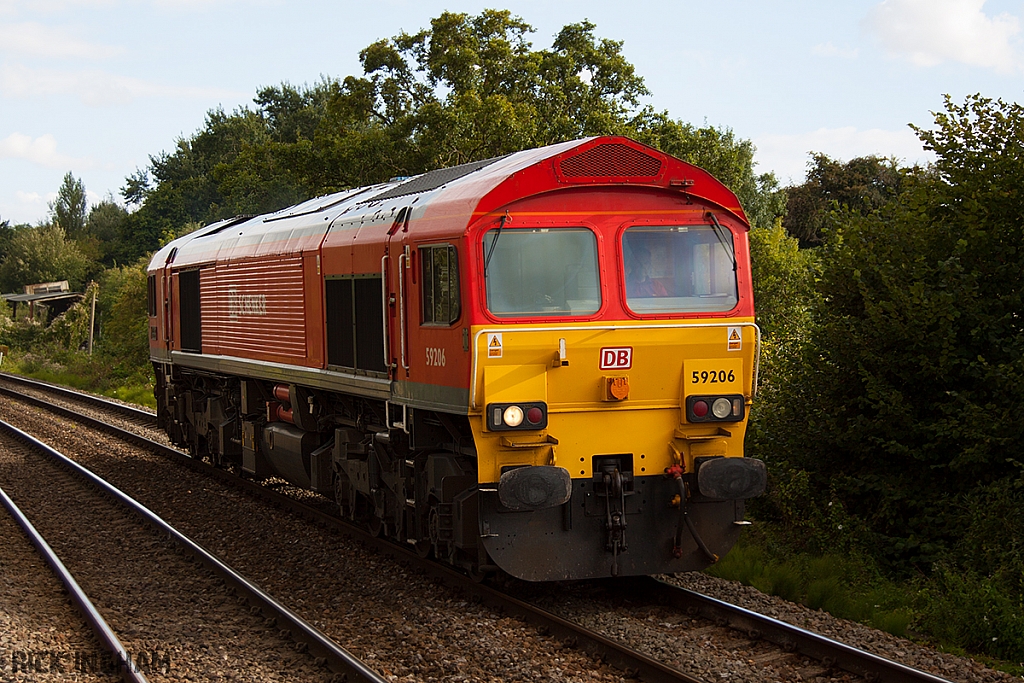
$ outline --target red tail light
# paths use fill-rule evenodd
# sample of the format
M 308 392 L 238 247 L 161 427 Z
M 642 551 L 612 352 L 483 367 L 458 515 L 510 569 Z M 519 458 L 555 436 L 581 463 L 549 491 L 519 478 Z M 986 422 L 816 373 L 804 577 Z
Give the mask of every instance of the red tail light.
M 689 396 L 686 400 L 686 413 L 688 422 L 738 422 L 744 419 L 745 403 L 741 395 L 712 396 Z

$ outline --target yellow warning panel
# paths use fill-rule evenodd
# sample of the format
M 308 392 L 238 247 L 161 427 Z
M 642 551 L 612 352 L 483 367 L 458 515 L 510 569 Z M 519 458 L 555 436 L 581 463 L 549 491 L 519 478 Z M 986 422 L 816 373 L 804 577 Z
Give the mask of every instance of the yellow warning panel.
M 487 354 L 488 358 L 501 358 L 503 354 L 502 339 L 502 333 L 487 333 Z
M 684 398 L 691 395 L 742 394 L 744 385 L 743 362 L 742 358 L 732 358 L 728 359 L 694 359 L 685 361 L 682 381 Z
M 741 351 L 743 342 L 742 339 L 742 332 L 740 327 L 727 327 L 727 347 L 728 351 Z

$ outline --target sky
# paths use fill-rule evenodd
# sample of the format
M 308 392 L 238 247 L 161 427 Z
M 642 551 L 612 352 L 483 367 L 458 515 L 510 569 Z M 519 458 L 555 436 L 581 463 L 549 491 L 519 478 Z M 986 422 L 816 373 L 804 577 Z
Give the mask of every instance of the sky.
M 587 19 L 596 24 L 596 36 L 624 42 L 622 50 L 652 93 L 645 103 L 681 121 L 730 129 L 756 145 L 757 172 L 774 172 L 783 185 L 802 183 L 811 151 L 844 161 L 869 154 L 895 157 L 907 165 L 931 160 L 908 124 L 930 127 L 947 94 L 960 104 L 972 93 L 1019 103 L 1024 82 L 1024 0 L 629 0 L 490 0 L 333 0 L 0 0 L 0 221 L 35 224 L 48 219 L 50 203 L 68 171 L 85 184 L 91 204 L 110 197 L 118 201 L 127 177 L 202 128 L 208 111 L 250 106 L 259 87 L 287 83 L 298 86 L 361 72 L 357 53 L 374 41 L 427 27 L 444 10 L 475 14 L 486 8 L 508 9 L 534 27 L 533 48 L 548 48 L 561 26 Z

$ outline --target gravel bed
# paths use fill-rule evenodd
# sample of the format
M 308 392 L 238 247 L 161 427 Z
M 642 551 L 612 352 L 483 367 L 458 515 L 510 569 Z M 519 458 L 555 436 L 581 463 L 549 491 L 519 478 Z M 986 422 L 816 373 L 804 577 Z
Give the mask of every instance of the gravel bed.
M 11 516 L 3 508 L 0 512 L 0 679 L 7 681 L 113 681 L 118 679 L 114 673 L 91 672 L 86 663 L 99 660 L 104 654 L 101 644 L 68 596 L 63 586 Z
M 73 401 L 58 395 L 6 380 L 0 376 L 0 386 L 7 386 L 15 391 L 63 408 L 73 410 L 82 415 L 101 420 L 119 428 L 164 445 L 172 446 L 165 432 L 157 428 L 136 422 L 123 415 L 115 413 L 108 409 L 91 405 L 83 401 Z M 100 395 L 81 392 L 102 399 L 155 414 L 150 408 Z
M 619 672 L 514 619 L 472 602 L 383 556 L 372 553 L 349 540 L 320 530 L 310 523 L 157 456 L 148 455 L 106 435 L 80 426 L 72 428 L 60 418 L 0 397 L 0 417 L 38 436 L 139 500 L 350 650 L 388 679 L 398 681 L 627 681 Z
M 1021 680 L 1004 672 L 996 671 L 972 659 L 941 652 L 927 646 L 851 621 L 837 618 L 820 610 L 812 610 L 802 605 L 765 594 L 751 587 L 699 573 L 692 573 L 661 577 L 675 584 L 791 624 L 945 679 L 973 683 L 1002 683 Z
M 774 646 L 748 641 L 742 633 L 714 626 L 703 620 L 693 620 L 670 607 L 630 601 L 608 595 L 601 584 L 575 584 L 560 588 L 524 587 L 532 601 L 563 617 L 585 625 L 667 663 L 694 662 L 701 671 L 718 671 L 712 678 L 734 681 L 833 681 L 860 680 L 838 672 L 824 672 L 816 662 L 797 655 L 773 656 Z M 779 620 L 950 681 L 969 683 L 1006 683 L 1017 679 L 1009 674 L 992 669 L 972 659 L 940 652 L 927 646 L 762 593 L 751 587 L 699 573 L 682 573 L 659 577 L 669 582 Z
M 559 589 L 545 594 L 541 589 L 539 598 L 548 609 L 616 638 L 669 664 L 678 662 L 684 670 L 711 680 L 749 681 L 816 680 L 847 680 L 846 676 L 818 676 L 815 664 L 798 656 L 776 657 L 741 642 L 731 642 L 732 652 L 722 652 L 720 637 L 703 630 L 695 637 L 685 635 L 687 620 L 662 609 L 646 612 L 629 607 L 611 608 L 607 600 L 589 594 L 588 588 Z M 913 642 L 758 592 L 752 588 L 697 573 L 665 577 L 669 581 L 799 626 L 806 629 L 952 681 L 988 682 L 1017 680 L 1011 676 L 991 669 L 973 660 L 944 653 Z M 346 539 L 311 539 L 305 534 L 283 543 L 270 528 L 286 520 L 281 532 L 310 524 L 273 511 L 259 510 L 268 521 L 259 524 L 259 536 L 289 554 L 311 541 L 315 551 L 303 555 L 327 562 L 331 549 L 356 555 L 345 558 L 347 583 L 338 589 L 355 597 L 365 589 L 365 597 L 389 593 L 386 587 L 379 594 L 372 589 L 378 578 L 372 575 L 364 585 L 364 563 L 372 569 L 383 562 L 385 573 L 395 575 L 394 562 L 381 558 L 365 561 Z M 437 662 L 443 674 L 413 656 L 401 658 L 393 667 L 382 669 L 396 679 L 411 675 L 410 680 L 447 680 L 453 671 L 467 672 L 463 680 L 493 680 L 487 677 L 476 678 L 473 657 L 464 658 L 469 667 L 446 668 L 444 657 Z M 237 492 L 212 483 L 199 476 L 176 467 L 178 478 L 204 482 L 194 485 L 208 495 L 229 499 L 248 509 L 266 507 Z M 315 616 L 311 621 L 324 617 L 323 623 L 332 623 L 333 611 L 318 612 L 324 605 L 315 605 L 317 599 L 327 600 L 326 606 L 343 601 L 321 588 L 309 587 L 306 601 Z M 423 578 L 398 570 L 397 577 L 403 580 L 398 594 L 388 596 L 389 605 L 409 596 L 418 601 L 412 581 L 422 584 Z M 397 624 L 433 617 L 397 607 Z M 458 610 L 471 609 L 445 591 L 445 607 Z M 247 560 L 258 566 L 260 554 L 239 548 Z M 236 542 L 212 532 L 222 547 L 231 548 Z M 313 581 L 325 568 L 318 563 L 304 582 Z M 290 589 L 286 575 L 274 577 L 286 591 Z M 519 646 L 528 652 L 534 645 L 526 640 Z M 494 680 L 518 680 L 502 675 Z M 153 438 L 154 430 L 145 430 L 145 435 Z M 371 662 L 378 657 L 370 648 Z M 557 642 L 548 641 L 548 647 L 557 647 Z M 530 587 L 525 593 L 538 593 Z M 151 459 L 137 454 L 134 458 Z M 437 593 L 436 587 L 425 592 Z M 542 663 L 535 670 L 544 671 Z
M 177 548 L 153 528 L 51 462 L 7 435 L 0 436 L 0 483 L 44 536 L 110 625 L 132 657 L 151 681 L 217 680 L 258 681 L 296 679 L 307 681 L 332 680 L 333 674 L 314 663 L 314 656 L 298 654 L 292 641 L 265 627 L 263 618 L 250 614 L 248 605 L 229 594 L 210 573 L 176 553 Z
M 762 640 L 752 640 L 740 632 L 682 614 L 669 607 L 629 600 L 603 582 L 580 582 L 557 587 L 518 586 L 524 598 L 560 616 L 629 646 L 667 664 L 698 675 L 709 681 L 713 680 L 737 682 L 793 682 L 813 680 L 819 683 L 862 680 L 844 672 L 831 672 L 817 662 L 801 655 L 783 652 L 778 646 Z

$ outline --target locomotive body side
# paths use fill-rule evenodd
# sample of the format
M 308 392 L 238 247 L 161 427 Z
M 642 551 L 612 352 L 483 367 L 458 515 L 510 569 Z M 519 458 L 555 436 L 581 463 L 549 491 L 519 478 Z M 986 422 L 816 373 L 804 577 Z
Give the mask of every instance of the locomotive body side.
M 173 441 L 219 464 L 236 464 L 248 477 L 276 476 L 335 498 L 344 514 L 448 562 L 479 572 L 496 567 L 526 580 L 551 580 L 702 569 L 731 547 L 743 522 L 743 501 L 764 489 L 764 465 L 742 456 L 743 435 L 755 387 L 758 334 L 753 318 L 746 220 L 733 195 L 703 171 L 624 138 L 594 138 L 521 153 L 318 199 L 269 216 L 224 221 L 180 239 L 156 253 L 150 267 L 150 343 L 156 373 L 159 418 Z

